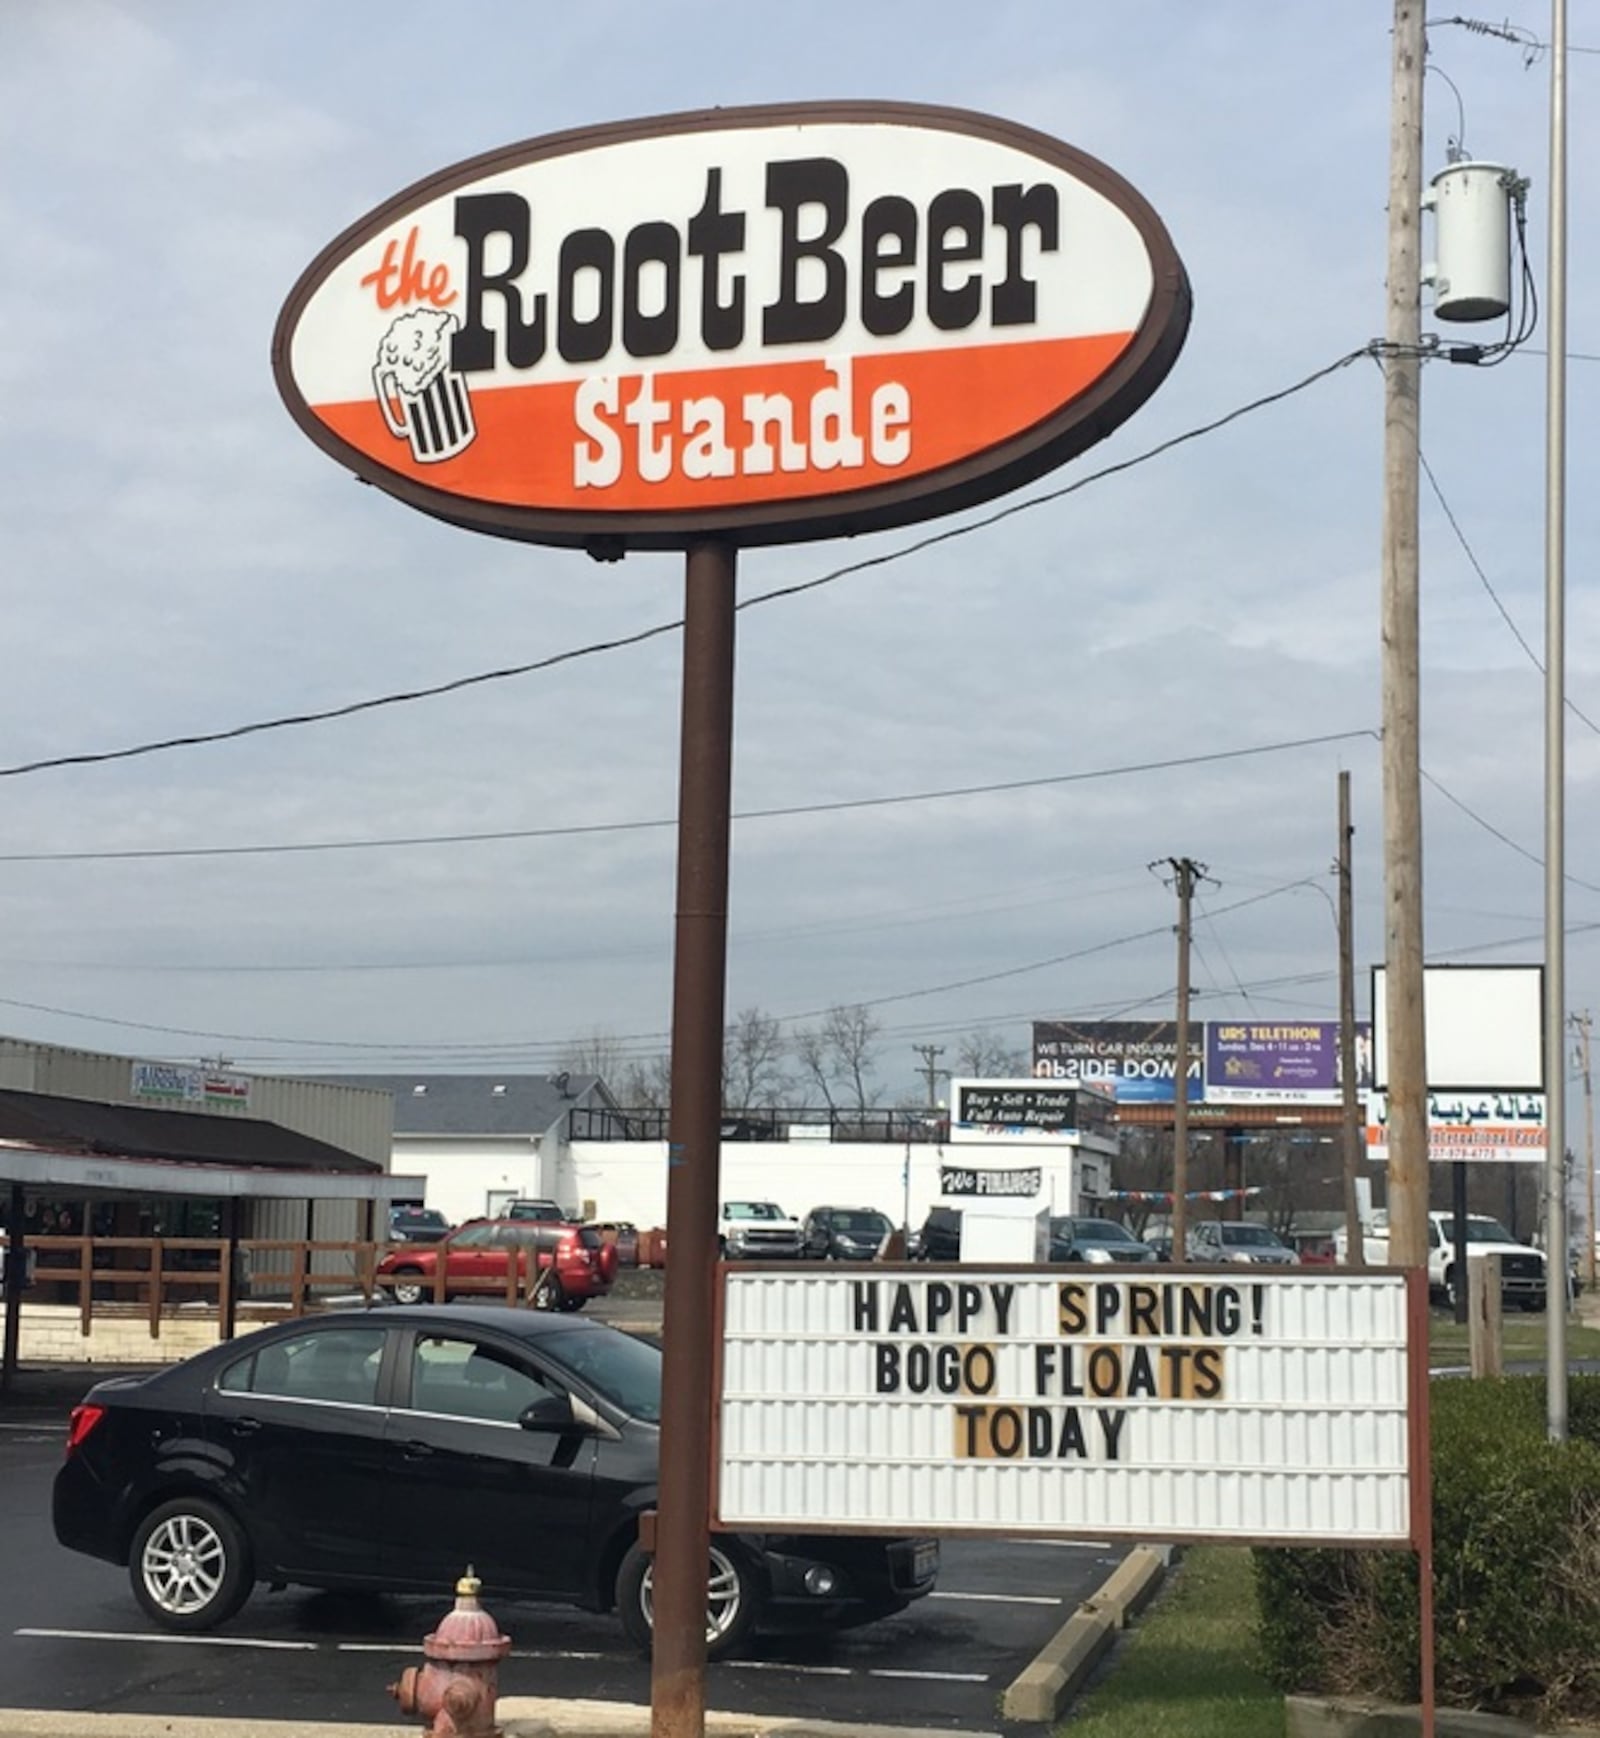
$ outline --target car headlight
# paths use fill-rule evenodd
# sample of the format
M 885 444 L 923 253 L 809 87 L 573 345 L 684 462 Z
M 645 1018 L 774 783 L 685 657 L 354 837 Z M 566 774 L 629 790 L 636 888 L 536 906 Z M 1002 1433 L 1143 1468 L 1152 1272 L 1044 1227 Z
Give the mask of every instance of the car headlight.
M 1113 1254 L 1103 1246 L 1096 1245 L 1086 1248 L 1083 1252 L 1083 1256 L 1086 1261 L 1097 1264 L 1110 1264 L 1113 1260 Z

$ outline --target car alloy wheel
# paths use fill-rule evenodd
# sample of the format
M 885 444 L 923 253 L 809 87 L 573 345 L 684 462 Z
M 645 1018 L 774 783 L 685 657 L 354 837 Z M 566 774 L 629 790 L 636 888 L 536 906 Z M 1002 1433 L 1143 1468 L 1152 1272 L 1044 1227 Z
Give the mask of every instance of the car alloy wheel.
M 147 1516 L 135 1533 L 129 1559 L 134 1592 L 144 1610 L 165 1628 L 187 1631 L 206 1630 L 226 1620 L 242 1606 L 251 1586 L 248 1546 L 240 1529 L 224 1510 L 203 1498 L 179 1498 L 160 1505 Z
M 431 1289 L 424 1281 L 420 1270 L 415 1268 L 397 1269 L 393 1289 L 393 1295 L 396 1302 L 405 1305 L 421 1304 L 430 1294 Z
M 743 1554 L 714 1540 L 709 1551 L 707 1599 L 706 1648 L 708 1658 L 719 1658 L 731 1652 L 752 1632 L 758 1619 L 762 1596 L 755 1570 Z M 650 1558 L 636 1544 L 627 1553 L 619 1570 L 616 1587 L 619 1615 L 630 1638 L 644 1651 L 649 1651 L 653 1625 L 653 1566 Z

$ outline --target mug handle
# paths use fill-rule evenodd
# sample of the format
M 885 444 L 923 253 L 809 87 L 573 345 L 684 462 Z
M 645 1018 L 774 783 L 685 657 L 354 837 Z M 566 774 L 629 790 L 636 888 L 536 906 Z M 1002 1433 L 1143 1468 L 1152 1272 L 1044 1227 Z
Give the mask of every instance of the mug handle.
M 393 400 L 399 396 L 397 387 L 392 395 L 387 384 L 396 380 L 393 369 L 385 369 L 380 365 L 373 368 L 373 384 L 378 403 L 389 431 L 397 438 L 408 438 L 408 429 L 403 419 L 397 419 L 393 407 Z

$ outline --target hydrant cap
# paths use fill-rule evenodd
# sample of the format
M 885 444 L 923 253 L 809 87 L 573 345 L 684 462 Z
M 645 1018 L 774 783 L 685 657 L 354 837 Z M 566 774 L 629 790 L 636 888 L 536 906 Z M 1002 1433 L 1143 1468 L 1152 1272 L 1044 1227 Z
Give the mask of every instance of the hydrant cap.
M 505 1656 L 511 1645 L 510 1638 L 501 1634 L 493 1617 L 479 1605 L 476 1595 L 482 1584 L 469 1566 L 467 1573 L 457 1582 L 457 1600 L 454 1608 L 424 1640 L 424 1654 L 430 1659 L 468 1662 L 496 1660 Z

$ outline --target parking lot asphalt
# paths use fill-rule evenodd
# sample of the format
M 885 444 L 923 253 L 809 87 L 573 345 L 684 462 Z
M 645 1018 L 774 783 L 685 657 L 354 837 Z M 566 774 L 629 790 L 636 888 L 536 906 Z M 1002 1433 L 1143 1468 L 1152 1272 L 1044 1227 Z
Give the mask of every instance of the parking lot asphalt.
M 77 1717 L 90 1713 L 247 1722 L 394 1724 L 397 1711 L 384 1690 L 407 1664 L 421 1664 L 421 1640 L 449 1607 L 449 1589 L 436 1600 L 258 1590 L 241 1614 L 215 1636 L 177 1637 L 155 1630 L 134 1602 L 124 1570 L 61 1550 L 49 1522 L 49 1490 L 61 1453 L 66 1414 L 98 1373 L 55 1369 L 26 1370 L 0 1409 L 0 1507 L 6 1516 L 6 1574 L 0 1577 L 0 1707 L 59 1722 L 38 1738 L 90 1737 Z M 740 1658 L 708 1667 L 707 1707 L 754 1722 L 744 1730 L 790 1732 L 796 1720 L 831 1723 L 834 1734 L 881 1726 L 937 1732 L 993 1733 L 1000 1697 L 1080 1602 L 1092 1594 L 1123 1555 L 1108 1543 L 948 1540 L 938 1591 L 896 1617 L 849 1632 L 759 1636 Z M 487 1588 L 484 1601 L 514 1642 L 499 1679 L 508 1719 L 525 1731 L 608 1732 L 592 1708 L 603 1703 L 620 1732 L 650 1703 L 649 1663 L 628 1647 L 613 1617 L 524 1602 L 496 1601 Z M 571 1723 L 580 1704 L 592 1707 L 579 1726 Z

